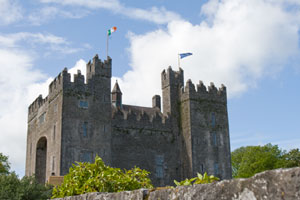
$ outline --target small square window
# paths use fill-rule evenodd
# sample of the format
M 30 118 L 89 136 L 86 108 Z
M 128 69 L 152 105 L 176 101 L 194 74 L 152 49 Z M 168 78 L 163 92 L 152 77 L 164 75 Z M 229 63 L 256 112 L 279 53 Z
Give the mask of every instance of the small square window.
M 88 103 L 89 102 L 80 100 L 79 103 L 79 107 L 82 108 L 88 108 Z

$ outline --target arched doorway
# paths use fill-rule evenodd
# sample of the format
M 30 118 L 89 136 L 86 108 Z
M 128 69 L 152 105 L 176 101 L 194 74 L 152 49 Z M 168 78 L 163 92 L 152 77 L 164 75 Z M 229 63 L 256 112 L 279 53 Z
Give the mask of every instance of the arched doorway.
M 47 152 L 47 141 L 46 137 L 41 137 L 43 138 L 40 138 L 37 144 L 36 151 L 36 159 L 35 172 L 35 176 L 38 182 L 42 184 L 44 184 L 46 181 L 46 170 Z

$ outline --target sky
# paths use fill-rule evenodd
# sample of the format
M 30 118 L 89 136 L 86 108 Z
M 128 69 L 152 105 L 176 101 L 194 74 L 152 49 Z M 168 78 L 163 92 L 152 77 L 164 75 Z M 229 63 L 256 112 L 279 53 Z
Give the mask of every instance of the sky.
M 117 78 L 123 94 L 123 103 L 150 107 L 153 94 L 161 94 L 160 73 L 169 66 L 178 71 L 178 53 L 190 52 L 194 54 L 181 60 L 181 67 L 184 71 L 185 81 L 191 79 L 195 85 L 201 80 L 208 86 L 213 81 L 218 88 L 223 84 L 227 87 L 231 150 L 250 145 L 263 145 L 270 143 L 277 145 L 284 150 L 288 150 L 300 147 L 300 93 L 300 48 L 299 44 L 300 22 L 300 0 L 195 0 L 185 1 L 149 0 L 145 1 L 131 0 L 124 1 L 114 0 L 0 0 L 0 102 L 2 106 L 0 110 L 0 152 L 10 157 L 11 169 L 22 177 L 25 170 L 25 162 L 28 106 L 41 94 L 47 97 L 49 84 L 66 66 L 72 74 L 80 70 L 85 73 L 85 64 L 97 54 L 102 60 L 106 59 L 107 30 L 116 25 L 117 31 L 110 35 L 108 53 L 112 60 L 112 84 Z

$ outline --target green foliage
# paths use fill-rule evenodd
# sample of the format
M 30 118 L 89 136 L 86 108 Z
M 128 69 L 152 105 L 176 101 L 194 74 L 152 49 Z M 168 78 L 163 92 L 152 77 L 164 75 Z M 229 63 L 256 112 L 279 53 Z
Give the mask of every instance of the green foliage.
M 284 154 L 283 157 L 282 166 L 286 168 L 295 167 L 297 166 L 300 167 L 300 152 L 298 148 L 297 149 L 293 149 L 289 151 L 290 152 Z
M 45 186 L 37 183 L 34 177 L 24 177 L 20 180 L 14 172 L 11 172 L 13 173 L 2 175 L 0 175 L 0 199 L 19 200 L 31 200 L 36 199 L 43 200 L 50 199 L 52 190 L 51 186 Z
M 8 174 L 9 172 L 10 166 L 8 161 L 8 157 L 4 155 L 1 153 L 0 154 L 0 175 L 4 174 Z
M 205 171 L 204 175 L 202 175 L 199 173 L 197 173 L 197 177 L 189 179 L 186 179 L 180 182 L 179 182 L 175 180 L 174 179 L 174 183 L 177 185 L 175 186 L 187 186 L 195 184 L 204 184 L 211 183 L 215 181 L 217 181 L 220 179 L 211 175 L 209 177 Z
M 57 198 L 61 197 L 77 195 L 92 192 L 118 192 L 128 190 L 133 190 L 141 188 L 153 188 L 151 181 L 148 176 L 150 174 L 145 170 L 141 170 L 140 168 L 136 167 L 130 170 L 122 170 L 118 168 L 113 168 L 105 165 L 100 157 L 96 156 L 94 163 L 81 163 L 79 162 L 70 169 L 68 174 L 64 177 L 64 181 L 61 186 L 59 186 L 53 189 L 53 194 L 52 198 Z
M 293 149 L 288 153 L 279 149 L 277 145 L 268 144 L 263 146 L 252 146 L 242 147 L 233 151 L 231 155 L 232 161 L 232 169 L 234 178 L 247 178 L 252 176 L 257 173 L 267 170 L 271 170 L 273 169 L 291 167 L 300 166 L 300 154 L 299 149 Z

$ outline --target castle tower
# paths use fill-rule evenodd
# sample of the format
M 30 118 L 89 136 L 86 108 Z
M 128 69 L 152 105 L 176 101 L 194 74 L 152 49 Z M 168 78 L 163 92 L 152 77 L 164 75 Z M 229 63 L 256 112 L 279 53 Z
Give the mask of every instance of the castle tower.
M 229 132 L 227 106 L 226 88 L 223 84 L 220 90 L 216 88 L 212 82 L 207 91 L 207 89 L 201 81 L 197 86 L 197 90 L 191 80 L 188 80 L 185 85 L 180 94 L 180 102 L 181 124 L 183 140 L 184 141 L 183 150 L 186 154 L 183 164 L 185 168 L 186 176 L 191 177 L 196 176 L 197 172 L 202 173 L 206 172 L 210 174 L 214 174 L 222 179 L 228 179 L 232 178 L 231 169 L 230 144 L 229 139 Z
M 122 106 L 122 93 L 119 86 L 117 80 L 116 82 L 113 89 L 111 95 L 112 93 L 112 104 L 116 107 L 117 107 L 121 108 Z
M 161 75 L 162 86 L 163 106 L 163 113 L 166 114 L 168 113 L 172 115 L 174 114 L 176 115 L 178 111 L 178 107 L 177 106 L 179 98 L 179 90 L 183 85 L 184 80 L 183 75 L 183 71 L 180 67 L 179 71 L 173 71 L 171 67 L 170 65 L 166 72 L 164 69 Z
M 45 183 L 51 175 L 59 176 L 67 174 L 70 168 L 75 161 L 86 162 L 92 162 L 97 154 L 109 165 L 111 161 L 110 135 L 111 130 L 111 60 L 109 57 L 103 62 L 96 56 L 87 65 L 86 84 L 80 70 L 74 76 L 74 82 L 71 82 L 71 77 L 66 68 L 59 74 L 49 86 L 49 95 L 44 99 L 40 96 L 29 106 L 28 117 L 27 151 L 26 168 L 26 175 L 36 175 L 37 179 L 40 183 Z

